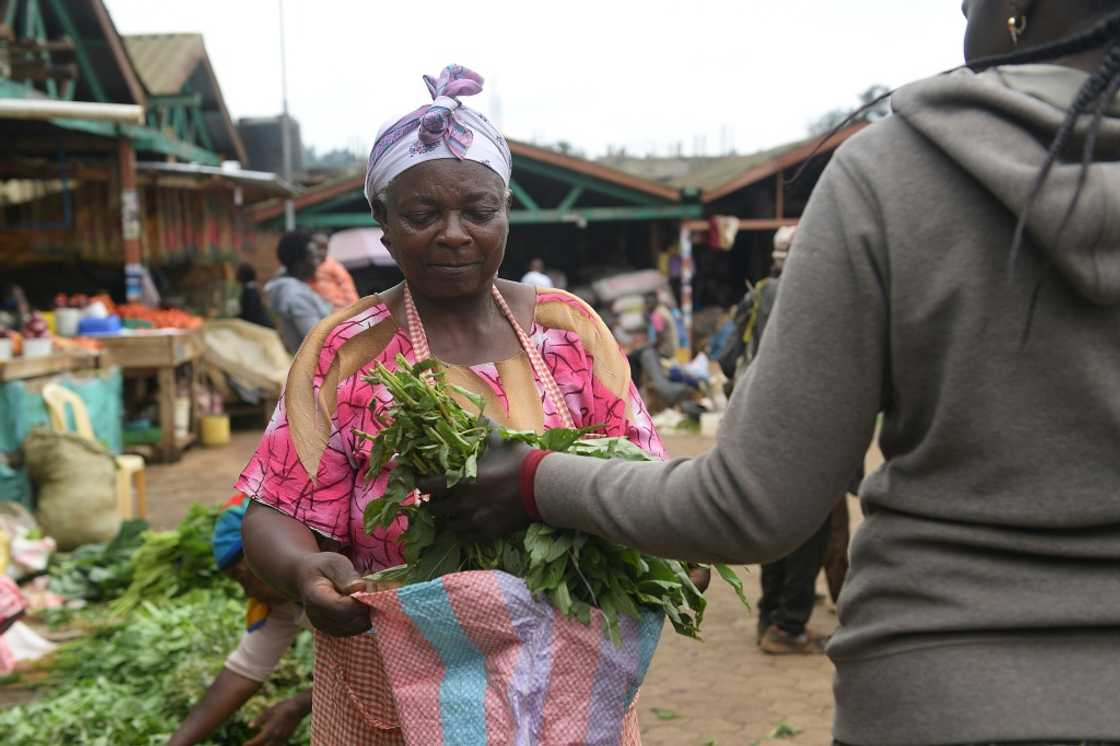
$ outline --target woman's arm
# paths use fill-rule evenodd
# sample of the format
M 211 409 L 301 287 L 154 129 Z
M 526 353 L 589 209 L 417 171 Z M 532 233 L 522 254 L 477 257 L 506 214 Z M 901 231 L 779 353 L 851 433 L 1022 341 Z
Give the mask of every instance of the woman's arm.
M 319 629 L 334 636 L 349 636 L 363 633 L 370 628 L 369 608 L 350 598 L 350 594 L 364 589 L 365 585 L 348 558 L 334 551 L 321 551 L 319 540 L 306 526 L 293 518 L 254 501 L 246 513 L 242 530 L 246 558 L 252 569 L 262 580 L 291 598 L 302 603 L 312 624 Z M 322 539 L 327 550 L 337 548 L 337 544 L 328 544 L 329 540 Z

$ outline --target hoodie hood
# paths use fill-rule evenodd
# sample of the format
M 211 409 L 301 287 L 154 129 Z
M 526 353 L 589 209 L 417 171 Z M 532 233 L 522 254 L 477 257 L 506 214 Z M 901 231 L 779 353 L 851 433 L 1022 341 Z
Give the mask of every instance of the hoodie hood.
M 1000 68 L 979 74 L 963 71 L 920 81 L 898 90 L 891 100 L 895 113 L 928 139 L 994 195 L 1016 217 L 1023 215 L 1052 141 L 1064 121 L 1069 105 L 1088 76 L 1083 72 L 1050 64 L 1015 68 Z M 1114 101 L 1099 130 L 1094 164 L 1088 169 L 1085 183 L 1073 213 L 1065 220 L 1082 175 L 1081 155 L 1091 117 L 1086 117 L 1071 142 L 1066 161 L 1057 161 L 1026 220 L 1027 238 L 1080 295 L 1095 304 L 1105 306 L 1120 304 L 1120 107 Z

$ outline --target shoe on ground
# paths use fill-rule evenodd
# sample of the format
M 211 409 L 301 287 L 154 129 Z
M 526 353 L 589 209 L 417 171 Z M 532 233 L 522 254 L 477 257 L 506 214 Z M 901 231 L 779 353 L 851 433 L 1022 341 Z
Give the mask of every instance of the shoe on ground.
M 818 637 L 806 631 L 796 635 L 786 631 L 775 625 L 768 628 L 759 641 L 759 646 L 764 653 L 772 655 L 819 655 L 824 653 L 827 638 Z

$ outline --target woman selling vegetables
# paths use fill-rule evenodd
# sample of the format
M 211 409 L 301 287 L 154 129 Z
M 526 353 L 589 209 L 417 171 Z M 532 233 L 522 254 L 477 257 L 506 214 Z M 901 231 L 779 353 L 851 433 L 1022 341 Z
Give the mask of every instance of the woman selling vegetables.
M 240 478 L 238 489 L 255 497 L 244 524 L 246 554 L 257 575 L 302 603 L 318 631 L 313 721 L 316 743 L 401 743 L 398 722 L 374 641 L 363 633 L 370 629 L 369 609 L 348 596 L 363 587 L 360 575 L 403 563 L 398 537 L 405 526 L 365 534 L 362 510 L 386 490 L 388 470 L 365 481 L 371 443 L 358 434 L 379 432 L 379 416 L 392 402 L 386 389 L 363 380 L 380 362 L 393 370 L 398 353 L 411 362 L 431 357 L 439 361 L 449 381 L 484 397 L 486 414 L 501 424 L 522 430 L 598 426 L 608 435 L 626 437 L 657 458 L 663 449 L 643 404 L 632 385 L 627 362 L 605 326 L 587 305 L 564 293 L 496 279 L 507 241 L 511 156 L 503 136 L 480 114 L 460 104 L 459 97 L 479 93 L 483 79 L 464 67 L 449 66 L 438 79 L 425 78 L 434 101 L 381 130 L 369 158 L 364 192 L 385 235 L 383 240 L 405 276 L 405 283 L 331 315 L 310 332 L 294 361 L 282 399 L 258 449 Z M 637 722 L 631 710 L 625 740 L 637 742 Z

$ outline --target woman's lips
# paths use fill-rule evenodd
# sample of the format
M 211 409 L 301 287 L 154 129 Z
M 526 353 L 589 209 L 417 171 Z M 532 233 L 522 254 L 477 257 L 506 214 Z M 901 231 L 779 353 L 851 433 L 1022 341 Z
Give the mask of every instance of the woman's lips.
M 428 268 L 433 271 L 442 273 L 455 274 L 462 273 L 481 266 L 481 262 L 471 262 L 473 263 L 453 264 L 429 264 Z

